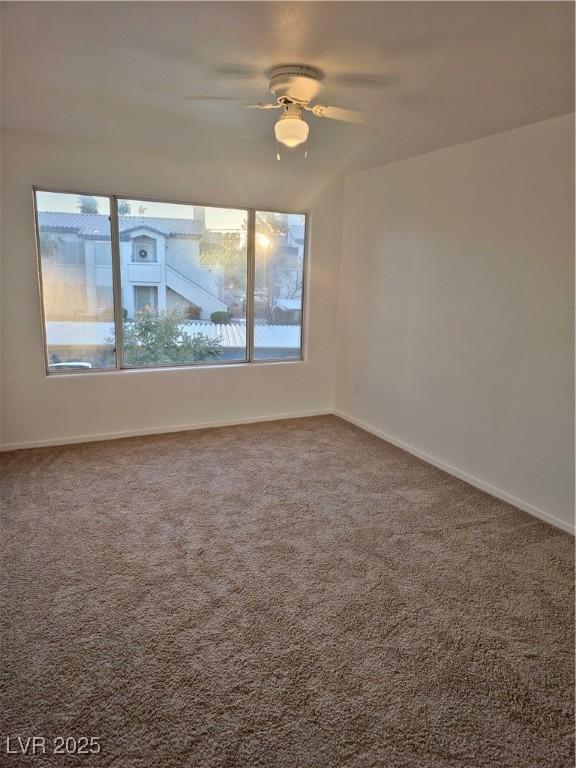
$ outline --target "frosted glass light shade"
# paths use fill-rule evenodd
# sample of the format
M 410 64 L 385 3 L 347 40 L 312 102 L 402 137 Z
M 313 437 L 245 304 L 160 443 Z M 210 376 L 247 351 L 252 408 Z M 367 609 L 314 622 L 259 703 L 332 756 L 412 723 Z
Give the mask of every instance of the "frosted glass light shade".
M 277 141 L 291 148 L 295 147 L 303 143 L 307 140 L 309 132 L 309 127 L 305 120 L 297 117 L 282 117 L 275 125 L 275 134 Z

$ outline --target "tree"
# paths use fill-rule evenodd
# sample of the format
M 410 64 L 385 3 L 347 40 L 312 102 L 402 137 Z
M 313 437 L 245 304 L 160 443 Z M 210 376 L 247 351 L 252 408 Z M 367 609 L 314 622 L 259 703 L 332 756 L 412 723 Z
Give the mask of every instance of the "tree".
M 289 293 L 289 298 L 300 298 L 300 300 L 302 296 L 303 280 L 303 265 L 302 260 L 299 260 L 297 269 L 291 277 L 288 289 Z
M 221 352 L 220 337 L 213 339 L 203 334 L 189 335 L 183 322 L 183 314 L 178 310 L 165 312 L 148 309 L 138 312 L 135 320 L 125 322 L 123 327 L 124 345 L 124 359 L 128 365 L 179 364 L 205 360 L 218 357 Z
M 118 203 L 118 214 L 121 216 L 129 216 L 131 212 L 130 202 L 126 200 L 120 200 Z
M 86 214 L 98 214 L 98 202 L 95 197 L 89 196 L 78 196 L 78 207 L 81 213 Z
M 222 271 L 222 285 L 225 293 L 236 294 L 245 290 L 246 278 L 246 250 L 240 232 L 206 232 L 200 244 L 200 254 L 202 263 L 206 265 L 219 266 Z
M 288 222 L 285 214 L 266 212 L 256 212 L 256 241 L 259 246 L 257 250 L 257 267 L 255 275 L 255 289 L 264 299 L 264 314 L 268 322 L 273 322 L 273 315 L 274 307 L 277 296 L 277 291 L 282 275 L 282 269 L 278 254 L 278 246 L 288 234 Z M 295 292 L 298 286 L 293 286 Z
M 286 214 L 267 212 L 256 212 L 256 224 L 257 234 L 262 234 L 274 237 L 281 236 L 286 236 L 288 233 L 288 223 Z

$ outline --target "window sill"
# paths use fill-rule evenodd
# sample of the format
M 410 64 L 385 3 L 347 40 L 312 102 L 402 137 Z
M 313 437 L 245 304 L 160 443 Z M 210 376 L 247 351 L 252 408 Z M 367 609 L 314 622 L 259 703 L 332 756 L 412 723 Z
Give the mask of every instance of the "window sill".
M 106 375 L 118 375 L 150 373 L 161 373 L 188 372 L 196 370 L 220 370 L 285 365 L 297 365 L 308 364 L 306 359 L 292 359 L 280 360 L 270 360 L 235 362 L 211 364 L 204 364 L 157 367 L 136 367 L 117 369 L 91 369 L 87 370 L 44 372 L 44 378 L 49 380 L 65 378 L 70 379 L 78 379 L 88 377 Z

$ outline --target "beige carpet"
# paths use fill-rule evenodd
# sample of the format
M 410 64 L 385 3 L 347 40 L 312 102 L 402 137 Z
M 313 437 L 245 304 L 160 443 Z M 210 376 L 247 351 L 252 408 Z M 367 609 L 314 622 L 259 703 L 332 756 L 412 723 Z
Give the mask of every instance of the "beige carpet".
M 102 754 L 85 757 L 4 758 L 6 766 L 113 766 L 117 768 L 241 767 L 246 768 L 382 768 L 559 767 L 573 766 L 573 542 L 570 536 L 501 502 L 332 416 L 11 453 L 2 456 L 3 640 L 4 698 L 2 736 L 98 736 Z

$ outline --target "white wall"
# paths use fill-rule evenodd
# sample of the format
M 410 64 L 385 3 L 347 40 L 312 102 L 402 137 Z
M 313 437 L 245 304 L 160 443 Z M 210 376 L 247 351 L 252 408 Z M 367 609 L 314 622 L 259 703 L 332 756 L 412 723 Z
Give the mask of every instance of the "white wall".
M 3 136 L 3 283 L 5 287 L 2 305 L 4 335 L 3 356 L 3 443 L 11 446 L 121 432 L 169 429 L 173 427 L 325 411 L 333 408 L 335 380 L 335 323 L 339 254 L 341 186 L 329 179 L 311 177 L 282 165 L 267 173 L 257 168 L 193 162 L 191 158 L 111 146 L 18 135 Z M 165 371 L 102 373 L 45 378 L 44 371 L 32 204 L 32 184 L 49 187 L 196 202 L 311 211 L 310 279 L 307 287 L 306 362 Z
M 572 118 L 566 116 L 347 177 L 344 200 L 338 180 L 303 176 L 301 167 L 270 171 L 195 163 L 189 158 L 102 145 L 19 135 L 3 136 L 3 294 L 2 443 L 11 446 L 230 421 L 326 411 L 335 408 L 364 425 L 489 488 L 537 514 L 549 515 L 569 526 L 573 517 L 573 258 Z M 31 185 L 223 204 L 287 208 L 311 211 L 310 277 L 307 294 L 307 359 L 306 363 L 44 377 L 32 210 Z M 338 259 L 342 218 L 343 241 L 340 285 Z M 338 285 L 340 340 L 335 332 Z
M 553 516 L 566 524 L 573 523 L 573 285 L 573 117 L 565 116 L 349 176 L 345 190 L 340 305 L 341 339 L 336 408 L 374 429 L 511 497 L 531 511 Z

